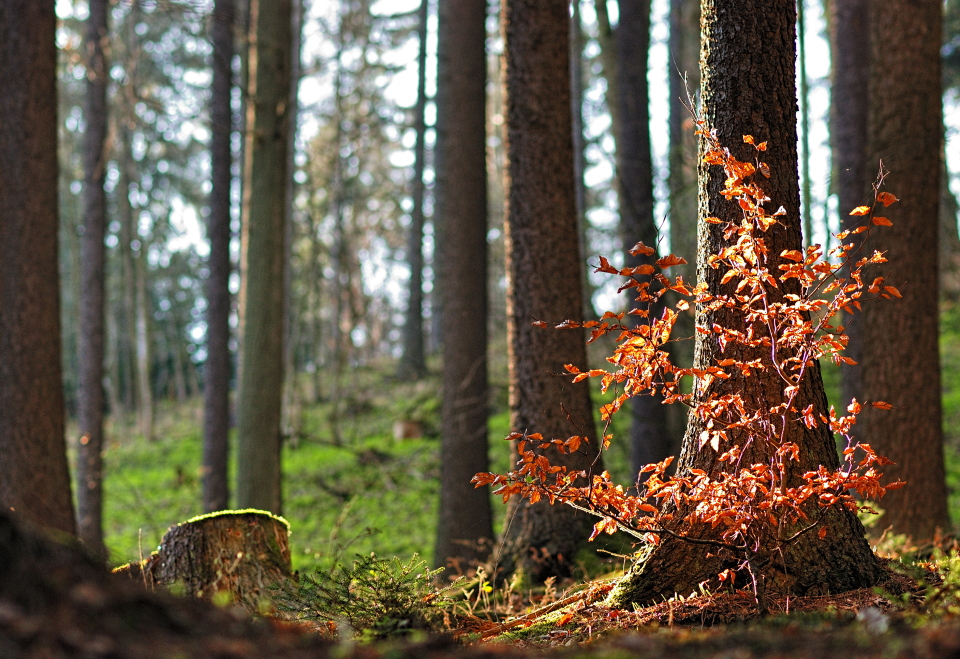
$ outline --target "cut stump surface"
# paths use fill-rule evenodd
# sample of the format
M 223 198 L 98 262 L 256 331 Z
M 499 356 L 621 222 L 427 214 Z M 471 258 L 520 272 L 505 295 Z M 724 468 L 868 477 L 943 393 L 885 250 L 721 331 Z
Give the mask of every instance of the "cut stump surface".
M 270 586 L 293 578 L 288 540 L 289 526 L 285 520 L 263 511 L 245 510 L 220 512 L 198 517 L 170 528 L 163 538 L 158 551 L 141 563 L 132 563 L 116 570 L 149 587 L 160 585 L 174 588 L 186 595 L 208 599 L 219 593 L 228 593 L 232 601 L 254 612 L 258 611 L 263 600 L 268 599 Z

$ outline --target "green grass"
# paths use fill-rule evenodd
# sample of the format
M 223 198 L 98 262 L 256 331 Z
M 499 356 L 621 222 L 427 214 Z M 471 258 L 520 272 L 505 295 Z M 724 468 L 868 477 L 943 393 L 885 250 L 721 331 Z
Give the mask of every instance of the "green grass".
M 437 513 L 439 478 L 439 378 L 434 376 L 419 383 L 399 382 L 392 375 L 392 363 L 353 370 L 343 384 L 339 446 L 332 436 L 330 402 L 303 409 L 299 442 L 284 446 L 284 515 L 290 522 L 294 569 L 305 570 L 328 565 L 336 549 L 350 543 L 347 554 L 371 552 L 406 559 L 416 552 L 431 563 Z M 118 565 L 151 553 L 169 527 L 201 513 L 200 477 L 202 406 L 196 399 L 180 406 L 165 402 L 157 411 L 156 440 L 148 443 L 135 435 L 132 424 L 108 424 L 105 454 L 105 534 L 112 561 Z M 960 311 L 943 313 L 941 343 L 945 446 L 950 505 L 955 523 L 960 522 Z M 502 439 L 509 431 L 505 363 L 491 364 L 492 399 L 489 426 L 491 470 L 502 472 L 510 467 L 509 444 Z M 615 437 L 604 463 L 616 481 L 632 482 L 629 464 L 629 411 L 616 415 L 610 430 Z M 391 424 L 401 418 L 417 419 L 426 431 L 425 438 L 394 441 Z M 824 363 L 823 374 L 829 401 L 839 407 L 839 368 Z M 506 508 L 498 496 L 492 498 L 496 531 L 503 527 Z M 602 366 L 600 354 L 610 346 L 598 346 L 590 361 Z M 595 390 L 595 408 L 603 401 Z M 366 529 L 381 530 L 370 536 Z

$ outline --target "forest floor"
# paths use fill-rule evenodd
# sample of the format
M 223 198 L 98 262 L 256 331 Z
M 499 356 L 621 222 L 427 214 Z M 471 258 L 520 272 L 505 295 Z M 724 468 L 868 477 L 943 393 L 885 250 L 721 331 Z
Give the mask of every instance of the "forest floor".
M 241 659 L 400 659 L 456 657 L 585 657 L 610 659 L 630 657 L 726 658 L 737 659 L 788 657 L 819 659 L 874 657 L 960 657 L 960 628 L 958 598 L 957 558 L 948 564 L 918 566 L 922 582 L 892 570 L 878 587 L 827 597 L 773 600 L 770 615 L 760 619 L 751 596 L 741 593 L 699 594 L 629 611 L 605 608 L 601 600 L 610 583 L 596 583 L 573 601 L 560 595 L 556 606 L 540 606 L 509 634 L 500 634 L 508 624 L 485 621 L 479 616 L 457 616 L 455 627 L 437 635 L 417 634 L 374 643 L 330 638 L 329 626 L 260 618 L 234 606 L 217 606 L 207 601 L 177 597 L 161 590 L 150 591 L 93 563 L 81 551 L 17 527 L 7 516 L 0 512 L 0 656 L 6 659 L 110 657 L 116 659 L 228 658 Z
M 578 554 L 573 580 L 513 593 L 476 578 L 457 591 L 458 609 L 453 628 L 440 637 L 413 637 L 384 644 L 343 642 L 317 635 L 317 625 L 258 621 L 238 612 L 181 600 L 162 593 L 113 593 L 114 586 L 75 587 L 59 605 L 35 616 L 5 595 L 0 564 L 0 657 L 36 656 L 385 657 L 438 657 L 456 653 L 477 656 L 525 656 L 532 652 L 557 656 L 784 657 L 911 657 L 960 656 L 960 602 L 954 586 L 936 596 L 936 577 L 924 585 L 888 587 L 823 598 L 774 601 L 771 616 L 761 619 L 748 596 L 735 593 L 697 593 L 633 611 L 609 610 L 587 595 L 556 609 L 557 604 L 623 573 L 630 545 L 613 542 Z M 439 477 L 438 442 L 440 386 L 437 374 L 415 383 L 395 379 L 392 362 L 355 368 L 341 381 L 300 382 L 300 398 L 320 401 L 291 407 L 290 433 L 284 445 L 284 515 L 290 523 L 293 567 L 303 575 L 331 569 L 338 558 L 370 554 L 407 560 L 416 554 L 431 564 L 436 521 Z M 201 401 L 161 403 L 152 442 L 137 435 L 133 418 L 109 420 L 105 456 L 105 531 L 113 565 L 148 556 L 169 527 L 200 513 Z M 943 314 L 941 343 L 948 484 L 953 521 L 960 522 L 960 311 Z M 511 460 L 504 437 L 509 429 L 505 364 L 493 357 L 489 424 L 491 470 L 504 470 Z M 615 478 L 629 482 L 628 456 L 626 414 L 610 428 L 615 438 L 605 464 Z M 903 569 L 931 571 L 930 564 L 913 565 L 917 550 L 903 539 L 883 534 L 874 546 L 880 555 L 902 560 Z M 840 374 L 828 365 L 823 372 L 830 401 L 837 401 Z M 132 649 L 158 634 L 175 640 L 139 654 Z M 75 600 L 102 610 L 96 621 L 69 609 Z M 505 506 L 495 498 L 496 529 L 503 527 Z M 960 573 L 960 558 L 935 568 Z M 411 436 L 395 435 L 396 425 L 406 425 Z M 593 356 L 601 366 L 603 346 Z M 926 605 L 932 592 L 938 606 Z M 130 614 L 139 607 L 151 613 Z

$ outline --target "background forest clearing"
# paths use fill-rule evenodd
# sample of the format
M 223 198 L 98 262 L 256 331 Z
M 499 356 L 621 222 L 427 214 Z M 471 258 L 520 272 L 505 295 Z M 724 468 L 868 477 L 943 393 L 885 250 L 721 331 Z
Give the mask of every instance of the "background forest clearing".
M 392 360 L 352 370 L 350 380 L 344 379 L 340 410 L 341 446 L 332 440 L 330 417 L 333 405 L 328 401 L 302 406 L 298 435 L 284 442 L 284 517 L 290 521 L 293 568 L 304 572 L 327 566 L 338 543 L 342 545 L 370 528 L 380 529 L 378 534 L 359 538 L 344 554 L 370 553 L 407 560 L 415 553 L 432 563 L 439 485 L 438 430 L 440 385 L 437 364 L 431 363 L 431 375 L 416 384 L 397 380 Z M 152 553 L 169 527 L 201 513 L 200 478 L 202 400 L 195 398 L 182 404 L 166 400 L 157 410 L 156 439 L 149 442 L 137 435 L 133 417 L 120 422 L 110 417 L 106 430 L 105 471 L 105 534 L 112 564 L 118 565 Z M 941 314 L 941 340 L 945 446 L 951 517 L 955 525 L 960 523 L 960 309 L 944 308 Z M 506 361 L 491 360 L 491 395 L 489 425 L 491 471 L 504 471 L 509 467 L 509 443 L 502 441 L 509 431 Z M 606 452 L 607 468 L 618 483 L 632 483 L 629 464 L 628 414 L 613 416 L 611 451 Z M 603 561 L 591 550 L 580 559 L 577 577 L 587 578 L 615 567 L 620 562 L 608 556 Z M 823 362 L 822 370 L 829 402 L 839 404 L 839 368 Z M 414 420 L 424 431 L 424 437 L 395 440 L 392 427 L 398 420 Z M 496 533 L 502 532 L 506 508 L 499 497 L 492 497 Z M 603 338 L 591 346 L 591 362 L 597 362 L 608 353 L 609 343 Z M 592 382 L 594 407 L 598 409 L 602 400 L 596 382 Z M 881 550 L 891 551 L 896 543 L 885 537 Z M 874 529 L 883 529 L 882 517 L 870 523 Z M 75 427 L 69 427 L 67 437 L 76 438 Z M 490 355 L 505 355 L 505 350 L 493 349 Z

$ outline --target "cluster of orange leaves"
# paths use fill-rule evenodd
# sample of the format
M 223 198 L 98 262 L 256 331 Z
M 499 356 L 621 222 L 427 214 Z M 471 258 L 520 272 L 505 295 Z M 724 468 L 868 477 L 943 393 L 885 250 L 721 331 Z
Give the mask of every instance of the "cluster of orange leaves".
M 861 405 L 853 399 L 843 415 L 831 407 L 828 416 L 816 412 L 811 404 L 799 410 L 798 394 L 816 359 L 828 358 L 838 363 L 854 363 L 841 354 L 849 340 L 842 326 L 830 324 L 841 311 L 852 314 L 867 300 L 901 295 L 880 276 L 868 283 L 863 280 L 865 267 L 887 260 L 878 252 L 862 257 L 863 245 L 847 239 L 859 233 L 865 241 L 873 227 L 892 224 L 874 211 L 898 201 L 894 195 L 879 190 L 883 174 L 877 181 L 873 206 L 859 206 L 850 214 L 865 218 L 856 228 L 837 234 L 838 245 L 825 256 L 820 245 L 782 252 L 773 260 L 765 234 L 787 214 L 782 207 L 770 214 L 764 206 L 770 201 L 759 184 L 758 175 L 770 178 L 769 166 L 760 160 L 767 144 L 743 138 L 756 151 L 754 163 L 737 160 L 698 117 L 698 132 L 707 142 L 705 163 L 723 167 L 727 179 L 722 194 L 743 211 L 737 222 L 708 217 L 707 222 L 722 226 L 725 247 L 709 257 L 708 266 L 721 270 L 728 294 L 709 294 L 705 282 L 691 288 L 681 277 L 670 278 L 662 271 L 686 261 L 672 254 L 649 264 L 617 269 L 601 256 L 598 271 L 628 278 L 620 290 L 634 289 L 637 303 L 628 313 L 606 313 L 599 321 L 563 321 L 556 328 L 590 328 L 590 342 L 608 333 L 618 332 L 617 349 L 608 360 L 616 368 L 581 371 L 574 365 L 566 365 L 575 382 L 592 377 L 601 378 L 602 392 L 614 387 L 617 397 L 600 409 L 606 423 L 632 395 L 661 395 L 666 403 L 683 403 L 702 423 L 698 451 L 710 447 L 728 467 L 712 475 L 696 468 L 671 476 L 666 473 L 672 458 L 644 467 L 635 488 L 614 483 L 608 474 L 551 465 L 545 451 L 552 448 L 563 454 L 581 451 L 585 436 L 546 440 L 540 434 L 512 433 L 505 439 L 518 441 L 519 459 L 515 469 L 505 474 L 478 473 L 473 480 L 477 487 L 492 485 L 505 502 L 512 497 L 567 504 L 600 517 L 590 537 L 621 530 L 655 545 L 664 534 L 734 552 L 749 557 L 781 549 L 819 526 L 818 537 L 825 538 L 824 512 L 831 508 L 864 509 L 863 500 L 877 500 L 903 483 L 881 484 L 879 468 L 890 462 L 850 435 Z M 672 363 L 667 349 L 678 313 L 690 309 L 690 298 L 699 306 L 698 323 L 718 310 L 742 318 L 742 330 L 717 324 L 696 327 L 699 334 L 715 337 L 722 356 L 732 344 L 743 349 L 727 353 L 762 355 L 746 361 L 726 357 L 705 368 L 680 368 Z M 820 469 L 790 478 L 790 463 L 798 461 L 801 448 L 786 436 L 793 423 L 812 429 L 826 423 L 831 433 L 846 439 L 843 462 L 837 470 Z M 752 403 L 737 393 L 717 394 L 710 385 L 733 374 L 770 379 L 781 384 L 781 401 L 774 405 Z M 668 290 L 679 294 L 680 301 L 654 318 L 652 313 Z M 750 444 L 763 444 L 750 454 L 770 456 L 766 463 L 742 464 Z M 656 250 L 639 242 L 630 252 L 635 256 L 653 256 Z M 679 384 L 687 375 L 695 379 L 694 392 L 685 394 Z M 706 524 L 716 532 L 690 534 Z M 608 448 L 611 436 L 604 434 L 600 450 Z M 640 317 L 636 322 L 623 322 L 626 314 Z M 891 409 L 886 402 L 872 402 L 873 407 Z

